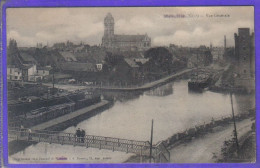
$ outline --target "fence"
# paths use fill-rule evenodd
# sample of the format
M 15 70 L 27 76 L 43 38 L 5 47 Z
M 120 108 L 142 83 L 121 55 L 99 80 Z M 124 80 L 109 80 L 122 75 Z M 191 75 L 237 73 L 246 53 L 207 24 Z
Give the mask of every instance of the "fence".
M 43 130 L 37 131 L 29 131 L 29 129 L 9 128 L 8 133 L 8 139 L 27 141 L 36 142 L 41 142 L 54 143 L 64 145 L 82 146 L 83 147 L 90 148 L 88 147 L 102 149 L 131 153 L 142 156 L 148 156 L 149 158 L 150 152 L 150 143 L 147 141 L 140 141 L 124 139 L 108 137 L 89 135 L 82 137 L 76 137 L 75 134 L 69 133 L 61 133 L 53 131 L 47 131 Z M 162 142 L 161 142 L 156 145 L 152 147 L 152 157 L 155 162 L 170 162 L 170 157 L 169 152 Z

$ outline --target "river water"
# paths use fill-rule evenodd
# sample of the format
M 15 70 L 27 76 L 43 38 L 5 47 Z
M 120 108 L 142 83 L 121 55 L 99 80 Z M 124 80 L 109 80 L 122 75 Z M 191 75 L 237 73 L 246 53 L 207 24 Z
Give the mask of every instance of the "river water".
M 95 116 L 80 123 L 75 127 L 68 127 L 64 132 L 74 133 L 77 128 L 85 129 L 87 134 L 146 141 L 150 140 L 151 120 L 154 119 L 154 144 L 161 140 L 164 140 L 176 133 L 201 124 L 209 122 L 214 118 L 215 119 L 225 116 L 231 115 L 230 94 L 216 93 L 209 91 L 205 91 L 201 93 L 189 92 L 186 79 L 173 82 L 169 83 L 149 91 L 136 93 L 104 93 L 105 96 L 111 96 L 116 100 L 114 106 Z M 123 162 L 132 155 L 120 152 L 115 152 L 103 150 L 63 145 L 42 143 L 30 146 L 23 151 L 17 153 L 9 157 L 11 162 L 27 162 L 31 163 L 38 162 L 45 163 L 49 162 L 82 163 L 118 163 Z M 254 95 L 233 95 L 234 108 L 235 114 L 243 113 L 254 106 Z M 58 161 L 55 157 L 66 157 L 68 160 Z

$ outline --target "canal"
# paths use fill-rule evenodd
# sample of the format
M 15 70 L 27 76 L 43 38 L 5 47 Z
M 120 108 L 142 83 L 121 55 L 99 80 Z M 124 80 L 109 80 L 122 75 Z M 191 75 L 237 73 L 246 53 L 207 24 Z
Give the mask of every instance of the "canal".
M 76 128 L 85 129 L 87 134 L 130 139 L 148 141 L 150 138 L 151 120 L 154 119 L 154 144 L 161 140 L 164 140 L 176 133 L 201 124 L 210 122 L 212 118 L 216 119 L 225 116 L 231 115 L 231 111 L 230 98 L 229 94 L 217 93 L 209 91 L 205 91 L 201 93 L 193 92 L 188 91 L 187 80 L 181 80 L 168 83 L 152 90 L 144 92 L 132 93 L 121 92 L 113 93 L 104 92 L 104 97 L 114 97 L 115 103 L 112 107 L 97 115 L 80 123 L 76 126 L 67 128 L 64 132 L 75 133 Z M 38 162 L 47 163 L 45 162 L 66 163 L 118 163 L 123 162 L 132 155 L 120 152 L 116 152 L 80 147 L 76 147 L 64 145 L 41 143 L 29 146 L 24 150 L 9 157 L 11 162 L 27 162 L 31 163 Z M 242 113 L 255 106 L 253 95 L 233 95 L 235 114 Z M 68 159 L 60 160 L 60 156 Z M 31 160 L 25 160 L 29 158 Z

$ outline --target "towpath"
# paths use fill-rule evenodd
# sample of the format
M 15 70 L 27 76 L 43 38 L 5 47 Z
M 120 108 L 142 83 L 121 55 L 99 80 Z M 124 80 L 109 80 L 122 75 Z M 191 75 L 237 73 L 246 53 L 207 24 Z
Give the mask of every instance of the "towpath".
M 212 133 L 210 133 L 201 138 L 197 138 L 188 143 L 178 145 L 178 146 L 174 147 L 170 150 L 171 156 L 171 162 L 174 163 L 214 163 L 216 160 L 221 154 L 221 149 L 225 140 L 229 140 L 232 138 L 233 124 L 231 123 L 227 126 L 223 127 L 219 127 Z M 251 126 L 254 121 L 249 120 L 251 119 L 247 119 L 242 121 L 237 122 L 237 126 L 238 138 L 240 138 L 251 130 Z M 213 156 L 215 155 L 216 157 Z

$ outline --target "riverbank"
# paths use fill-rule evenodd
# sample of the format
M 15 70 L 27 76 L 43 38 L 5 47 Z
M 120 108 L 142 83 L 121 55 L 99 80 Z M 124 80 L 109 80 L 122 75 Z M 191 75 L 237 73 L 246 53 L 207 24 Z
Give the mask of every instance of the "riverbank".
M 170 150 L 171 156 L 171 160 L 170 158 L 171 163 L 211 163 L 218 162 L 222 156 L 221 150 L 225 141 L 233 137 L 233 121 L 231 116 L 215 120 L 213 120 L 209 123 L 201 125 L 188 129 L 183 132 L 177 133 L 170 137 L 164 141 L 165 146 Z M 242 115 L 239 115 L 235 117 L 237 124 L 238 138 L 242 139 L 245 135 L 247 133 L 251 130 L 251 126 L 254 121 L 254 113 L 250 112 Z M 140 161 L 140 156 L 132 156 L 123 163 L 136 163 L 136 161 Z M 144 163 L 148 162 L 149 157 L 143 160 Z
M 73 112 L 59 117 L 43 123 L 35 126 L 31 127 L 32 130 L 56 130 L 54 131 L 66 129 L 67 127 L 72 126 L 87 118 L 91 117 L 90 116 L 95 114 L 102 110 L 102 111 L 110 105 L 109 101 L 105 100 L 102 100 L 102 101 L 93 105 L 77 110 Z
M 218 158 L 221 157 L 221 150 L 225 141 L 233 137 L 233 128 L 234 128 L 232 123 L 230 123 L 225 126 L 221 126 L 217 128 L 213 131 L 206 134 L 202 137 L 197 138 L 193 139 L 189 142 L 179 144 L 170 148 L 171 156 L 171 162 L 174 163 L 213 163 L 217 162 Z M 251 119 L 247 119 L 237 122 L 238 139 L 239 138 L 240 138 L 250 130 L 253 122 Z
M 249 131 L 245 133 L 238 139 L 239 146 L 239 150 L 237 152 L 237 147 L 235 142 L 234 142 L 233 138 L 225 141 L 223 146 L 221 150 L 221 155 L 216 162 L 221 163 L 238 163 L 236 162 L 243 163 L 252 163 L 256 161 L 256 139 L 255 132 L 252 128 L 251 130 L 247 130 Z
M 234 65 L 228 64 L 224 69 L 221 75 L 217 81 L 209 87 L 209 90 L 214 92 L 225 93 L 231 93 L 229 92 L 238 93 L 254 93 L 255 91 L 254 87 L 250 89 L 245 87 L 240 86 L 240 87 L 234 85 L 234 83 L 237 77 L 234 76 L 234 74 L 236 74 L 234 69 L 235 69 Z M 247 79 L 254 83 L 255 82 L 254 80 L 256 79 L 252 78 L 249 78 Z

